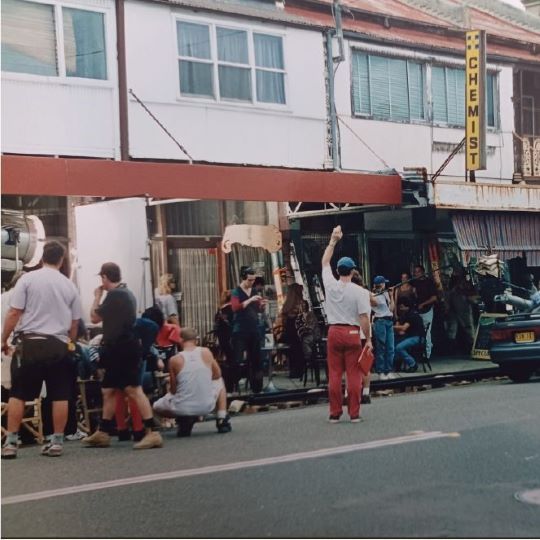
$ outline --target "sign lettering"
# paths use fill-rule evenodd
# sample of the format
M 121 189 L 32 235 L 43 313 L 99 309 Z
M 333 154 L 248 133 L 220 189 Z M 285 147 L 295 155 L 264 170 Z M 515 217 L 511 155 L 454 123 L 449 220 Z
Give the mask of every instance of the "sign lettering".
M 486 69 L 485 50 L 485 31 L 467 31 L 466 36 L 466 87 L 465 91 L 466 99 L 466 169 L 471 170 L 479 170 L 486 169 L 486 161 L 485 90 Z

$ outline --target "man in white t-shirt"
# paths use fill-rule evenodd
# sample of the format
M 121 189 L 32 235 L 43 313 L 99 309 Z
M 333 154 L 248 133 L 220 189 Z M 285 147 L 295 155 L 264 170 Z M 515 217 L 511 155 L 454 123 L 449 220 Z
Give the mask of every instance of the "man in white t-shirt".
M 25 402 L 37 398 L 45 380 L 48 396 L 53 403 L 53 434 L 50 442 L 43 446 L 41 453 L 46 456 L 60 456 L 63 452 L 64 430 L 68 415 L 68 401 L 71 397 L 73 364 L 68 352 L 68 343 L 76 340 L 79 320 L 81 316 L 81 302 L 75 285 L 59 271 L 65 255 L 65 248 L 55 240 L 45 244 L 43 254 L 43 268 L 25 274 L 17 283 L 10 298 L 10 306 L 2 332 L 2 352 L 9 352 L 8 338 L 16 327 L 17 346 L 12 361 L 12 385 L 8 407 L 7 438 L 2 449 L 2 459 L 14 459 L 17 455 L 17 435 L 23 416 Z
M 330 265 L 335 246 L 344 234 L 338 226 L 333 229 L 330 241 L 323 255 L 322 262 L 322 275 L 325 292 L 325 308 L 329 326 L 328 333 L 327 356 L 329 379 L 328 387 L 330 410 L 329 422 L 338 423 L 342 414 L 343 401 L 341 385 L 343 375 L 346 371 L 348 402 L 348 411 L 351 422 L 360 422 L 360 399 L 362 380 L 362 374 L 357 362 L 362 351 L 361 332 L 366 338 L 364 347 L 372 350 L 371 332 L 369 320 L 371 309 L 369 292 L 351 282 L 352 270 L 357 266 L 350 257 L 342 257 L 337 264 L 338 281 L 334 277 Z

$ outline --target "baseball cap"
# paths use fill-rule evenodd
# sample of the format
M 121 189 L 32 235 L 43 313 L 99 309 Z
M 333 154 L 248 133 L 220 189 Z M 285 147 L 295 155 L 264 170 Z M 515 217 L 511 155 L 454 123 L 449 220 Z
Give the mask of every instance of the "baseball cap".
M 111 282 L 116 283 L 121 281 L 121 272 L 120 268 L 116 263 L 112 262 L 107 262 L 102 264 L 101 268 L 97 275 L 102 276 L 106 276 Z
M 373 279 L 373 283 L 376 285 L 387 283 L 390 281 L 380 274 Z
M 343 257 L 339 259 L 337 263 L 337 267 L 343 267 L 352 269 L 357 267 L 356 263 L 349 257 Z

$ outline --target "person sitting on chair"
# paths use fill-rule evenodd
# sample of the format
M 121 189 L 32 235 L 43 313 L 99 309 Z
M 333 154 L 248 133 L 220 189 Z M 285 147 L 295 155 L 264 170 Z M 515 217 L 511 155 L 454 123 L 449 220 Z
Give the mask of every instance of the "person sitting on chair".
M 398 321 L 394 324 L 394 328 L 396 335 L 395 358 L 401 362 L 403 360 L 407 366 L 404 371 L 407 372 L 416 372 L 418 367 L 414 358 L 410 353 L 410 349 L 418 346 L 425 332 L 422 319 L 418 313 L 411 308 L 411 301 L 407 298 L 400 298 L 398 306 Z
M 168 371 L 168 364 L 169 360 L 181 347 L 180 328 L 177 324 L 173 324 L 166 322 L 163 313 L 156 305 L 145 310 L 142 315 L 142 318 L 151 320 L 157 325 L 159 330 L 155 339 L 155 343 L 158 349 L 160 361 L 158 363 L 158 370 L 163 370 Z
M 232 430 L 226 408 L 226 389 L 221 375 L 221 371 L 217 362 L 208 348 L 197 346 L 197 331 L 191 328 L 183 328 L 181 334 L 183 345 L 183 351 L 171 358 L 169 363 L 170 385 L 170 392 L 154 403 L 154 411 L 161 416 L 177 419 L 178 427 L 177 435 L 181 437 L 190 436 L 193 425 L 197 420 L 199 416 L 205 416 L 217 407 L 217 413 L 216 426 L 219 433 L 226 433 Z

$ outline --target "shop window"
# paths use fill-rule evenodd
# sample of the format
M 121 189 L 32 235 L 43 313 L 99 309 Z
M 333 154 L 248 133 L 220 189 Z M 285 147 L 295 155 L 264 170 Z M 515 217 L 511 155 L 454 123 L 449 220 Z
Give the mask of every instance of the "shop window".
M 2 15 L 2 71 L 48 76 L 74 77 L 105 80 L 107 75 L 104 23 L 104 13 L 18 0 L 3 0 L 1 9 Z M 58 61 L 61 54 L 63 62 Z
M 221 236 L 222 232 L 220 220 L 220 201 L 188 201 L 165 205 L 166 229 L 168 235 L 193 236 Z

